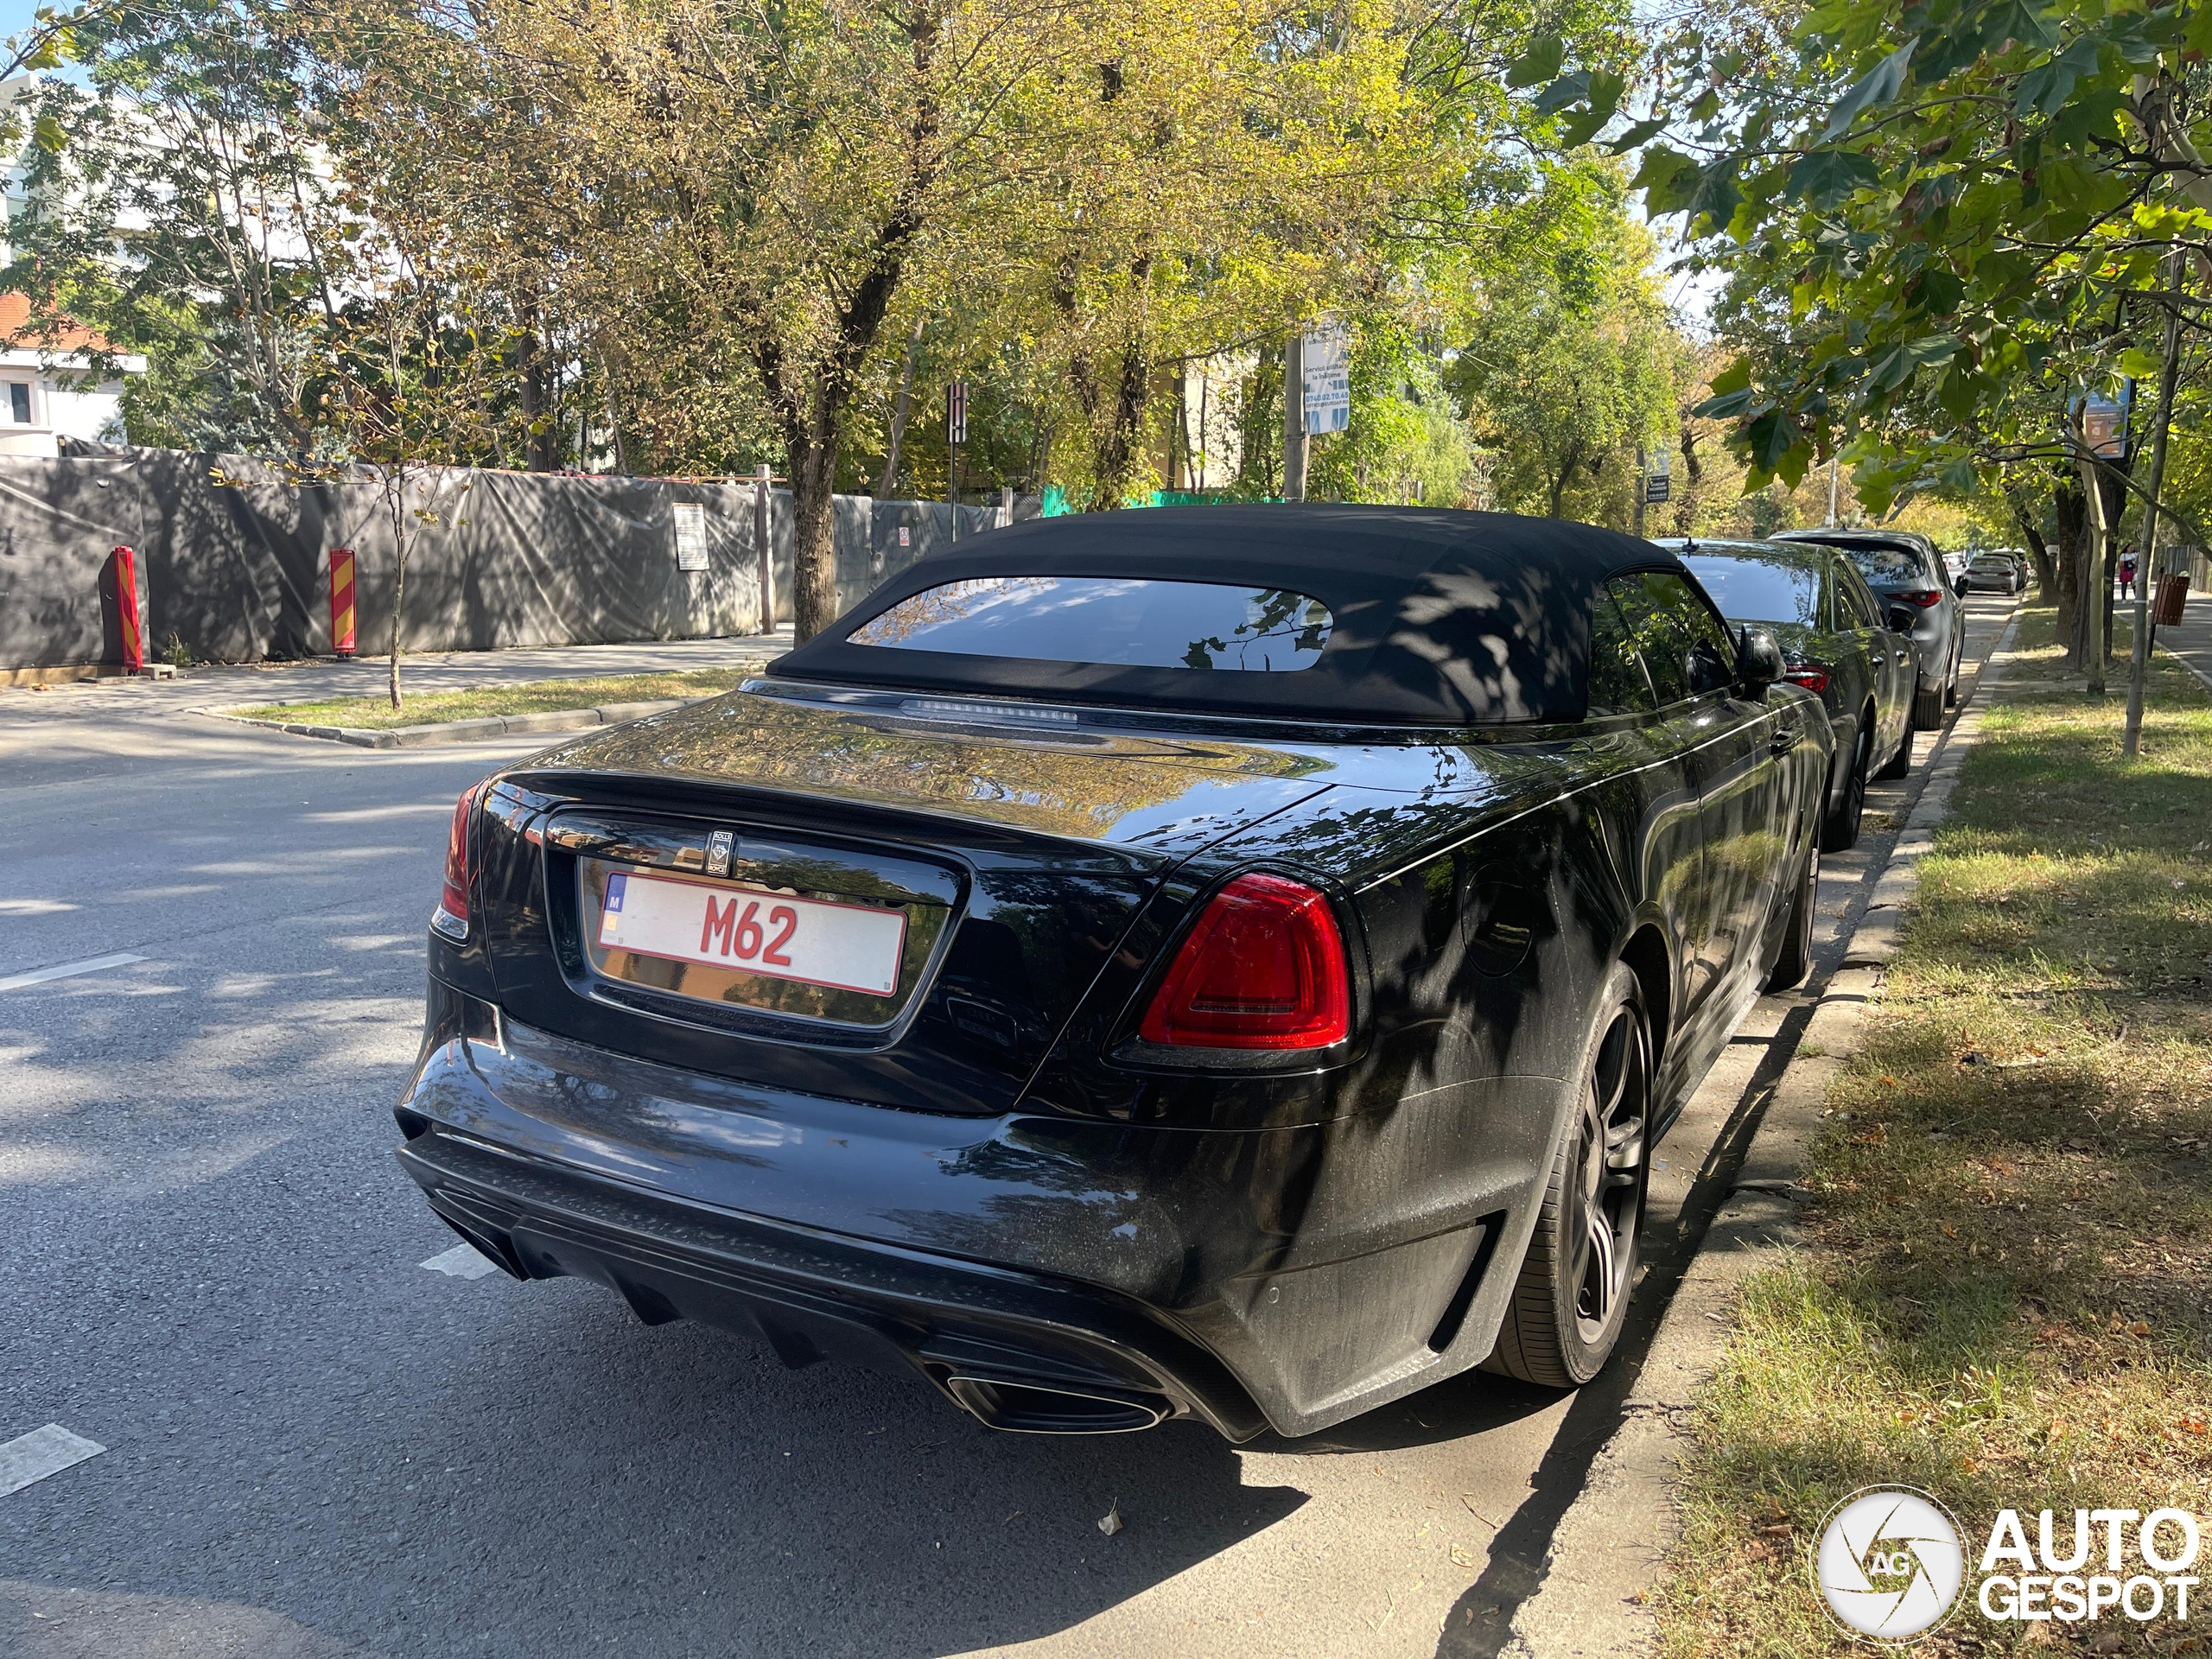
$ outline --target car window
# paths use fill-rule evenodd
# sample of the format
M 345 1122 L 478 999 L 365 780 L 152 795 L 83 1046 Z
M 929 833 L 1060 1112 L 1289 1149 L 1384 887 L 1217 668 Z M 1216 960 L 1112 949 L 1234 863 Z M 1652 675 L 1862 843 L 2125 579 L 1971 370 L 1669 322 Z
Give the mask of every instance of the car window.
M 1058 575 L 988 577 L 939 584 L 900 601 L 849 634 L 849 643 L 861 645 L 1058 663 L 1279 672 L 1306 669 L 1318 662 L 1334 623 L 1330 611 L 1316 598 L 1286 590 L 1175 581 Z
M 1835 588 L 1839 601 L 1839 626 L 1846 628 L 1876 628 L 1879 626 L 1879 608 L 1864 582 L 1849 566 L 1839 562 L 1836 575 Z
M 1599 592 L 1593 600 L 1591 632 L 1588 712 L 1592 717 L 1655 710 L 1656 704 L 1634 640 L 1616 605 L 1606 593 Z
M 1818 625 L 1820 618 L 1818 570 L 1796 559 L 1746 555 L 1684 554 L 1684 562 L 1726 618 L 1733 621 Z
M 1727 685 L 1734 677 L 1734 650 L 1726 628 L 1684 576 L 1674 572 L 1638 572 L 1611 579 L 1607 585 L 1637 646 L 1659 702 L 1663 705 Z
M 1851 543 L 1841 549 L 1871 584 L 1897 586 L 1928 581 L 1928 576 L 1918 551 L 1908 546 Z

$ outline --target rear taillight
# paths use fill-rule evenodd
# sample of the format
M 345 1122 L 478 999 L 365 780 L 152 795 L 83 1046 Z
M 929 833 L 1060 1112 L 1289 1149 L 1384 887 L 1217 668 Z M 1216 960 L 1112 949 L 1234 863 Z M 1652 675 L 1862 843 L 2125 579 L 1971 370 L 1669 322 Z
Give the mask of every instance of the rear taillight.
M 1830 675 L 1825 670 L 1806 667 L 1794 667 L 1786 671 L 1783 677 L 1784 680 L 1816 694 L 1824 691 L 1830 681 Z
M 1924 608 L 1933 607 L 1938 603 L 1942 596 L 1940 590 L 1916 590 L 1899 593 L 1892 596 L 1897 600 Z
M 1158 1045 L 1277 1050 L 1319 1049 L 1344 1041 L 1351 1026 L 1350 988 L 1343 943 L 1331 905 L 1321 892 L 1282 877 L 1256 873 L 1237 877 L 1213 898 L 1186 938 L 1143 1018 L 1138 1035 Z
M 450 823 L 444 870 L 441 912 L 459 925 L 458 934 L 465 935 L 469 910 L 473 873 L 469 839 L 472 813 L 485 785 L 479 784 L 463 791 L 457 801 Z

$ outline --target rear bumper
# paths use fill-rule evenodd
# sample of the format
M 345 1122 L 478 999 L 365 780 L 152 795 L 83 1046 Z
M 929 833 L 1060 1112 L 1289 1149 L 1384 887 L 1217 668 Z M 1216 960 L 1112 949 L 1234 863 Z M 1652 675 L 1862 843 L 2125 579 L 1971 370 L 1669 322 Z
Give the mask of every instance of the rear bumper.
M 1036 1432 L 1099 1433 L 1149 1427 L 1172 1415 L 1197 1414 L 1235 1441 L 1248 1439 L 1267 1426 L 1256 1406 L 1217 1363 L 1127 1306 L 1036 1276 L 978 1267 L 626 1192 L 614 1184 L 512 1159 L 452 1135 L 431 1129 L 399 1148 L 398 1159 L 440 1216 L 516 1278 L 584 1277 L 613 1288 L 648 1325 L 682 1318 L 759 1335 L 791 1366 L 831 1358 L 868 1364 L 903 1358 L 957 1403 L 995 1427 Z
M 755 1334 L 795 1366 L 823 1359 L 911 1365 L 956 1403 L 994 1426 L 1043 1432 L 1105 1432 L 1195 1415 L 1235 1441 L 1262 1431 L 1307 1433 L 1465 1369 L 1487 1354 L 1512 1281 L 1533 1212 L 1559 1085 L 1540 1078 L 1440 1090 L 1378 1117 L 1258 1132 L 1182 1131 L 1048 1117 L 958 1118 L 748 1090 L 490 1020 L 490 1010 L 433 984 L 431 1037 L 397 1118 L 406 1138 L 397 1155 L 440 1216 L 517 1278 L 579 1275 L 613 1287 L 649 1323 L 682 1317 Z

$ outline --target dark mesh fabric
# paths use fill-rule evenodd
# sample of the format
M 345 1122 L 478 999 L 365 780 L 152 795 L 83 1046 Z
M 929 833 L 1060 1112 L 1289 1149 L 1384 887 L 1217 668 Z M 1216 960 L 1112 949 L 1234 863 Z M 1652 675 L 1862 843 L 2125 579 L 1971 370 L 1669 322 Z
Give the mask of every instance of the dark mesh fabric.
M 1159 509 L 1071 516 L 1016 524 L 922 559 L 884 584 L 829 630 L 776 663 L 777 676 L 855 685 L 1005 693 L 1205 712 L 1361 723 L 1446 725 L 1573 721 L 1585 714 L 1592 598 L 1608 575 L 1631 569 L 1681 569 L 1675 555 L 1624 534 L 1562 521 L 1418 507 L 1266 506 Z M 846 636 L 901 600 L 944 582 L 1022 575 L 1128 577 L 1241 584 L 1314 595 L 1329 607 L 1334 624 L 1317 665 L 1294 672 L 1252 673 L 1033 661 L 849 645 Z

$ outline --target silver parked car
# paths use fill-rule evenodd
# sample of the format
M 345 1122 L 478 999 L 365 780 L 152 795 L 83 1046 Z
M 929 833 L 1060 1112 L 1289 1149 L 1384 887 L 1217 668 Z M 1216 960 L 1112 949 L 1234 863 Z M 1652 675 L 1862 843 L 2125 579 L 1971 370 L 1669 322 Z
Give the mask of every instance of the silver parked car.
M 2020 594 L 2028 583 L 2024 563 L 2010 552 L 1997 550 L 1975 554 L 1967 567 L 1964 579 L 1967 591 L 1994 591 L 2010 594 Z
M 1955 702 L 1963 651 L 1964 608 L 1941 556 L 1928 537 L 1904 531 L 1821 528 L 1781 531 L 1773 539 L 1821 543 L 1845 551 L 1886 608 L 1907 607 L 1914 613 L 1908 631 L 1919 650 L 1919 680 L 1914 704 L 1914 725 L 1918 730 L 1939 728 L 1944 708 Z

